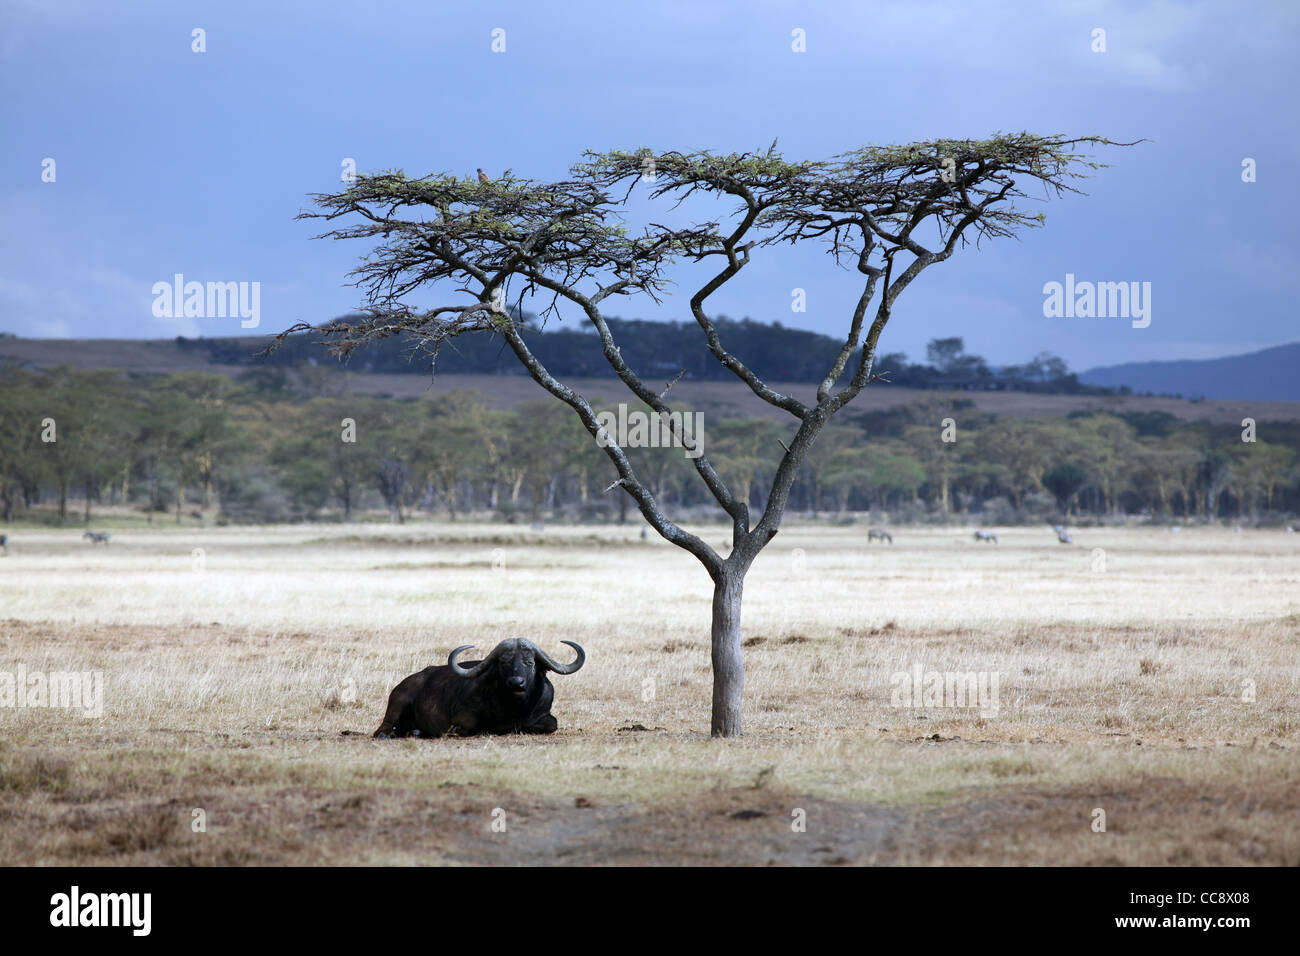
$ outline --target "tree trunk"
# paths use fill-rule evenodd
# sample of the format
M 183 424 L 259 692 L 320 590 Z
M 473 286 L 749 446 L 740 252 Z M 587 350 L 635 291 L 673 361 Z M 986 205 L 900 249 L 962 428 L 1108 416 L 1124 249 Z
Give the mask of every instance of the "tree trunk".
M 741 642 L 741 616 L 743 585 L 743 572 L 726 569 L 715 585 L 712 614 L 712 649 L 713 689 L 711 735 L 715 737 L 736 737 L 742 733 L 742 697 L 744 682 L 744 670 Z

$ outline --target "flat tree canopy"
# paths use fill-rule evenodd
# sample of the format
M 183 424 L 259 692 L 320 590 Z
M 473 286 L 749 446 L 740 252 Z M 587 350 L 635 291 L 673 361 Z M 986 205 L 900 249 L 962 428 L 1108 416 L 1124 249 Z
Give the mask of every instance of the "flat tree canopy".
M 972 242 L 1012 235 L 1043 223 L 1043 213 L 1019 206 L 1030 185 L 1044 198 L 1078 191 L 1073 182 L 1104 165 L 1089 158 L 1088 148 L 1117 144 L 1100 137 L 1040 136 L 1022 132 L 980 140 L 938 140 L 901 146 L 868 146 L 823 161 L 788 161 L 773 146 L 762 153 L 618 151 L 587 154 L 562 182 L 539 182 L 507 174 L 492 181 L 441 173 L 414 180 L 398 170 L 363 176 L 339 193 L 314 195 L 317 208 L 298 217 L 348 221 L 322 236 L 371 240 L 375 248 L 352 273 L 365 298 L 361 320 L 332 322 L 317 329 L 335 353 L 344 356 L 368 341 L 409 333 L 431 350 L 466 331 L 499 335 L 534 379 L 573 410 L 610 459 L 619 485 L 661 536 L 696 556 L 714 580 L 712 655 L 714 670 L 712 734 L 725 737 L 740 734 L 743 679 L 740 615 L 744 576 L 759 552 L 777 534 L 795 475 L 828 420 L 872 382 L 877 343 L 899 296 L 921 273 Z M 670 419 L 665 397 L 625 363 L 603 311 L 608 298 L 643 293 L 659 302 L 668 287 L 667 269 L 676 263 L 713 263 L 717 270 L 689 298 L 690 309 L 709 353 L 764 401 L 789 413 L 793 426 L 760 515 L 719 476 L 704 448 Z M 836 263 L 861 275 L 861 292 L 845 324 L 843 343 L 817 388 L 815 403 L 807 404 L 764 383 L 720 337 L 708 300 L 773 245 L 823 242 Z M 606 360 L 634 396 L 661 415 L 691 454 L 692 465 L 734 527 L 727 557 L 671 520 L 636 473 L 624 449 L 604 433 L 589 400 L 553 376 L 531 351 L 522 333 L 523 302 L 546 301 L 545 315 L 565 304 L 581 313 L 599 336 Z M 729 221 L 629 229 L 623 214 L 638 186 L 653 199 L 675 204 L 697 194 L 733 201 Z M 413 307 L 407 298 L 431 290 L 446 297 L 431 307 Z M 282 335 L 314 328 L 299 324 Z

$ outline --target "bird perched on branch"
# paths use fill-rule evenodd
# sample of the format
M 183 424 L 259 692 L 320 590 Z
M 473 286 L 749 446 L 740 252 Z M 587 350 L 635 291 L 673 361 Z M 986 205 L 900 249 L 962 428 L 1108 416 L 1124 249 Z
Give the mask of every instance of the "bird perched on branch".
M 481 169 L 483 168 L 478 168 L 477 170 L 479 181 L 485 183 L 490 181 L 490 177 Z

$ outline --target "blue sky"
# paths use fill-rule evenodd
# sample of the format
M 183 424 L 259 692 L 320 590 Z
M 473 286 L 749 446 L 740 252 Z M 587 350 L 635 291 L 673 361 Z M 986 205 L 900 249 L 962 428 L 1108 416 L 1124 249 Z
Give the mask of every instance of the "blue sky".
M 1152 140 L 1098 156 L 1114 165 L 1085 184 L 1088 195 L 1041 203 L 1047 227 L 965 252 L 928 271 L 899 300 L 881 348 L 921 357 L 929 338 L 960 334 L 970 350 L 1001 364 L 1052 350 L 1078 368 L 1149 359 L 1210 357 L 1295 341 L 1298 243 L 1296 112 L 1300 6 L 1289 3 L 560 3 L 104 2 L 100 0 L 2 0 L 0 15 L 0 330 L 27 336 L 136 338 L 241 334 L 239 318 L 154 318 L 152 285 L 182 272 L 187 280 L 261 283 L 261 333 L 341 314 L 360 302 L 345 276 L 367 248 L 358 242 L 310 241 L 320 224 L 293 220 L 310 193 L 337 189 L 345 157 L 365 170 L 447 171 L 557 178 L 588 148 L 764 150 L 776 136 L 787 158 L 822 158 L 863 145 L 1022 130 Z M 766 260 L 712 300 L 720 312 L 834 333 L 843 329 L 859 285 L 811 249 Z M 1151 282 L 1152 322 L 1146 329 L 1115 319 L 1044 318 L 1042 286 L 1069 273 L 1082 280 Z M 692 275 L 683 271 L 678 292 L 657 309 L 647 298 L 621 300 L 611 314 L 685 319 Z M 791 312 L 793 288 L 807 290 L 807 312 Z M 1241 182 L 1245 157 L 1257 162 L 1257 182 Z M 190 50 L 195 27 L 206 31 L 206 53 Z M 493 28 L 505 29 L 506 52 L 491 51 Z M 806 31 L 807 53 L 791 51 L 794 29 Z M 44 159 L 55 159 L 56 181 L 42 182 Z M 1106 52 L 1091 51 L 1096 28 L 1105 30 Z

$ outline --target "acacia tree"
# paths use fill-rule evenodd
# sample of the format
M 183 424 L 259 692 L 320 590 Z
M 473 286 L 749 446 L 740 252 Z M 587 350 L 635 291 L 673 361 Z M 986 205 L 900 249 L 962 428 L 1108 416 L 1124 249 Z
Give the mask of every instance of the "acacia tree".
M 1020 228 L 1042 224 L 1042 214 L 1020 210 L 1021 181 L 1042 185 L 1046 197 L 1076 190 L 1070 182 L 1101 165 L 1077 151 L 1109 140 L 1018 133 L 981 141 L 949 140 L 860 149 L 823 161 L 788 162 L 773 147 L 762 153 L 616 151 L 587 154 L 564 181 L 540 182 L 506 175 L 491 182 L 439 173 L 415 180 L 396 170 L 361 177 L 341 192 L 312 196 L 318 208 L 299 217 L 350 221 L 320 237 L 367 239 L 379 243 L 352 273 L 366 300 L 360 318 L 329 323 L 318 330 L 335 354 L 345 356 L 367 341 L 409 333 L 432 352 L 455 336 L 476 332 L 500 336 L 536 382 L 573 410 L 618 471 L 616 483 L 660 536 L 697 557 L 715 583 L 712 610 L 713 736 L 738 736 L 742 726 L 741 602 L 746 572 L 779 529 L 794 479 L 824 425 L 871 382 L 877 343 L 900 294 L 926 269 L 945 260 L 970 241 L 1015 235 Z M 624 360 L 603 310 L 612 297 L 643 293 L 660 302 L 671 266 L 678 262 L 718 267 L 688 300 L 708 352 L 763 400 L 794 419 L 760 514 L 720 476 L 705 449 L 667 418 L 666 389 L 655 389 Z M 837 263 L 857 271 L 862 285 L 837 354 L 809 403 L 771 388 L 722 340 L 708 301 L 771 246 L 824 242 Z M 662 415 L 691 455 L 693 468 L 734 527 L 727 557 L 669 518 L 620 445 L 604 434 L 588 399 L 553 376 L 533 352 L 520 316 L 535 296 L 549 301 L 543 317 L 574 309 L 596 331 L 610 367 L 636 398 Z M 629 229 L 621 214 L 638 184 L 652 200 L 679 201 L 698 195 L 735 203 L 728 221 Z M 408 298 L 436 290 L 448 297 L 432 305 L 415 305 Z M 304 323 L 283 334 L 311 330 Z

